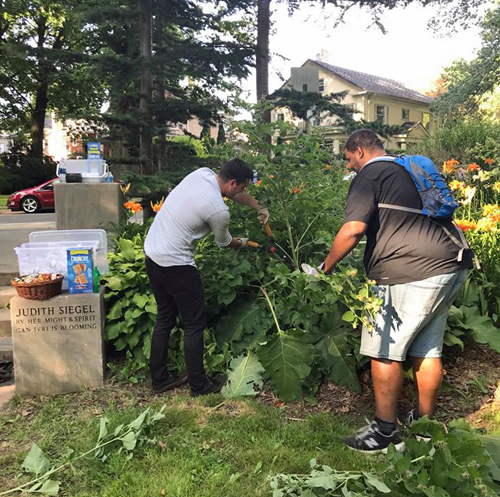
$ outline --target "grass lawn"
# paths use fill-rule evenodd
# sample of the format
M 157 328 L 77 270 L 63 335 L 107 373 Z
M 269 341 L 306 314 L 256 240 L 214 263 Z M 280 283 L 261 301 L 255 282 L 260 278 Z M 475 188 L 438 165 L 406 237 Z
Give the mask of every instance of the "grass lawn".
M 31 480 L 28 475 L 22 474 L 21 465 L 33 442 L 40 446 L 54 466 L 64 463 L 69 452 L 76 456 L 93 448 L 99 433 L 99 418 L 105 416 L 110 419 L 110 433 L 120 423 L 129 423 L 149 406 L 155 411 L 166 403 L 166 417 L 155 425 L 153 434 L 157 443 L 137 448 L 129 461 L 124 454 L 114 453 L 105 463 L 93 458 L 83 459 L 51 477 L 61 482 L 61 495 L 84 497 L 260 497 L 272 495 L 267 476 L 281 473 L 309 473 L 309 461 L 313 458 L 338 470 L 372 470 L 379 460 L 376 456 L 366 456 L 346 449 L 341 442 L 342 438 L 363 424 L 363 416 L 372 416 L 373 400 L 369 382 L 365 381 L 362 395 L 327 382 L 318 393 L 318 404 L 299 402 L 284 404 L 279 402 L 270 390 L 264 390 L 256 400 L 230 401 L 223 403 L 220 394 L 194 399 L 189 396 L 186 387 L 176 390 L 174 395 L 154 397 L 145 382 L 135 385 L 121 385 L 109 379 L 101 389 L 51 397 L 16 397 L 0 413 L 0 493 Z M 447 378 L 440 396 L 437 418 L 443 421 L 465 417 L 475 426 L 485 429 L 488 433 L 500 435 L 500 389 L 499 385 L 500 355 L 484 347 L 476 347 L 465 354 L 450 357 L 446 363 Z M 407 384 L 403 395 L 411 404 L 413 385 Z
M 6 210 L 7 208 L 7 202 L 9 195 L 0 195 L 0 210 Z
M 219 394 L 195 400 L 183 393 L 170 397 L 151 398 L 144 387 L 121 387 L 111 385 L 99 390 L 48 398 L 15 399 L 0 417 L 0 492 L 30 480 L 20 474 L 21 464 L 33 441 L 40 445 L 53 465 L 65 461 L 64 456 L 70 450 L 79 455 L 94 446 L 99 430 L 98 418 L 104 415 L 111 420 L 111 427 L 132 421 L 147 405 L 157 408 L 166 403 L 166 417 L 155 425 L 156 445 L 138 448 L 130 461 L 122 454 L 115 454 L 104 463 L 95 459 L 80 460 L 73 468 L 54 475 L 61 483 L 62 494 L 71 496 L 134 497 L 146 496 L 249 497 L 271 495 L 267 475 L 285 472 L 307 472 L 312 458 L 338 469 L 368 469 L 374 460 L 344 448 L 339 440 L 356 427 L 349 417 L 324 414 L 311 415 L 302 420 L 290 419 L 290 411 L 265 405 L 258 401 L 231 401 L 217 408 L 222 399 Z

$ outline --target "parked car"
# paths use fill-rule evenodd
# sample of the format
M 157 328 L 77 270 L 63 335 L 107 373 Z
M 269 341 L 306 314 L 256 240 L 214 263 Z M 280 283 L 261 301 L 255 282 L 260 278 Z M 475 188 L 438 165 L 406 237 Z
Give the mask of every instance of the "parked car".
M 8 198 L 7 207 L 12 211 L 17 211 L 22 210 L 27 213 L 34 213 L 43 210 L 50 209 L 54 209 L 55 205 L 54 194 L 54 185 L 58 178 L 55 178 L 40 185 L 15 192 Z

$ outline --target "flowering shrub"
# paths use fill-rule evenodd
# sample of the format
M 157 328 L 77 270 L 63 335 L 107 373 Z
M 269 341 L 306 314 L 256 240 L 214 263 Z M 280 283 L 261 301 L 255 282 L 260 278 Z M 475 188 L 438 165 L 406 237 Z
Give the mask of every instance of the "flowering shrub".
M 500 171 L 496 165 L 498 160 L 492 156 L 464 165 L 453 159 L 444 162 L 442 170 L 461 205 L 455 215 L 456 222 L 464 232 L 481 265 L 481 270 L 470 273 L 468 282 L 451 314 L 448 334 L 444 343 L 463 345 L 461 336 L 465 330 L 469 330 L 477 341 L 488 343 L 494 348 L 500 351 L 500 341 L 493 339 L 498 334 L 500 302 L 500 253 Z M 463 298 L 471 284 L 482 297 L 476 300 L 469 297 Z M 488 330 L 478 337 L 479 330 Z

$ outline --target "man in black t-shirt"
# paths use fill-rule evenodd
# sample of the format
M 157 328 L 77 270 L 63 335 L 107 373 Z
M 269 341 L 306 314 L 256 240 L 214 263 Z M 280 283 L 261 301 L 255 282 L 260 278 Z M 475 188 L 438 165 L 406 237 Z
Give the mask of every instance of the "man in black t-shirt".
M 397 403 L 403 379 L 402 363 L 408 355 L 412 362 L 417 390 L 417 405 L 406 417 L 406 424 L 423 415 L 432 417 L 442 377 L 441 355 L 446 319 L 454 298 L 465 280 L 468 268 L 472 267 L 469 251 L 464 253 L 446 232 L 459 239 L 459 235 L 451 220 L 437 222 L 422 214 L 380 207 L 380 203 L 421 210 L 422 202 L 411 177 L 403 167 L 387 159 L 383 146 L 376 134 L 369 130 L 358 130 L 349 137 L 344 150 L 350 166 L 357 174 L 350 187 L 345 212 L 345 220 L 333 243 L 324 265 L 327 274 L 367 235 L 364 263 L 368 277 L 376 281 L 375 293 L 384 301 L 374 320 L 373 329 L 362 328 L 361 353 L 371 358 L 372 375 L 375 395 L 376 413 L 374 420 L 356 436 L 345 439 L 345 443 L 352 448 L 365 452 L 386 452 L 390 442 L 403 451 L 404 442 L 396 425 Z

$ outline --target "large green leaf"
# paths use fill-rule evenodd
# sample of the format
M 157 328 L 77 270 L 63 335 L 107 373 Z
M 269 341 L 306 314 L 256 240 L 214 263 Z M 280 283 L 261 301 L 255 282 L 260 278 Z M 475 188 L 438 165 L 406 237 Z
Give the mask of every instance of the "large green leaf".
M 231 306 L 230 313 L 219 321 L 215 329 L 215 334 L 218 345 L 221 346 L 225 343 L 229 343 L 240 338 L 243 333 L 247 333 L 253 331 L 258 321 L 259 310 L 260 306 L 256 301 L 245 300 L 238 302 Z
M 482 344 L 487 344 L 492 348 L 498 352 L 500 352 L 500 330 L 495 326 L 490 318 L 481 314 L 477 307 L 462 306 L 461 309 L 463 311 L 464 321 L 460 324 L 463 328 L 471 331 L 476 341 Z
M 28 493 L 38 493 L 51 496 L 57 496 L 59 493 L 59 482 L 48 479 L 42 482 L 36 484 L 27 490 Z
M 247 356 L 241 356 L 232 360 L 230 366 L 228 373 L 228 381 L 222 391 L 223 398 L 232 398 L 244 396 L 255 396 L 257 392 L 256 387 L 261 389 L 263 384 L 262 375 L 264 369 L 255 354 L 250 351 Z
M 338 333 L 330 333 L 324 336 L 317 345 L 318 348 L 323 355 L 326 364 L 329 369 L 328 376 L 335 383 L 346 386 L 357 392 L 361 391 L 356 369 L 356 362 L 354 357 L 348 354 L 345 331 Z
M 48 470 L 50 466 L 50 462 L 37 444 L 33 443 L 30 451 L 24 460 L 22 464 L 22 468 L 28 472 L 33 473 L 37 476 L 44 473 Z
M 297 399 L 301 397 L 301 383 L 304 378 L 308 376 L 311 370 L 309 366 L 312 356 L 311 345 L 300 339 L 294 336 L 280 333 L 258 349 L 258 355 L 272 384 L 281 400 L 288 401 Z
M 500 436 L 481 436 L 481 440 L 487 452 L 491 459 L 488 464 L 492 478 L 500 482 Z
M 118 247 L 121 251 L 125 260 L 126 260 L 130 262 L 134 262 L 136 257 L 136 253 L 134 245 L 134 241 L 122 238 L 117 243 Z

